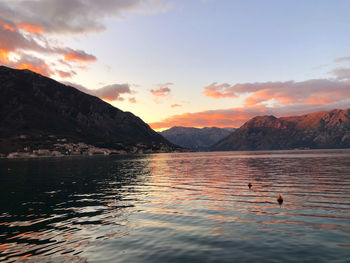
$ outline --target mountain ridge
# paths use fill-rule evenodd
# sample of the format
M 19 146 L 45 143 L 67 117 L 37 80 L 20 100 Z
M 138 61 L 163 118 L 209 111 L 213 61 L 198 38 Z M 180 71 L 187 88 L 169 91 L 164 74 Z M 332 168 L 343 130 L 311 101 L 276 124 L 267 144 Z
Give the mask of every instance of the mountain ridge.
M 248 121 L 232 134 L 220 141 L 211 148 L 211 150 L 271 150 L 284 149 L 307 148 L 315 149 L 336 148 L 350 148 L 350 109 L 336 109 L 329 111 L 321 111 L 303 115 L 277 118 L 274 116 L 258 116 L 253 118 Z
M 181 148 L 169 142 L 153 130 L 138 117 L 129 112 L 124 112 L 96 97 L 84 93 L 72 87 L 60 83 L 54 80 L 28 70 L 21 70 L 13 69 L 0 65 L 0 150 L 8 152 L 24 144 L 18 144 L 17 137 L 24 134 L 32 138 L 39 144 L 40 135 L 44 136 L 53 135 L 61 138 L 66 137 L 72 141 L 82 141 L 100 147 L 107 147 L 128 152 L 134 152 L 140 150 L 146 150 L 150 152 L 158 151 L 163 152 L 176 150 Z M 14 147 L 10 146 L 9 140 L 14 140 Z
M 223 138 L 231 134 L 236 128 L 229 128 L 207 127 L 199 128 L 191 127 L 175 126 L 171 128 L 166 130 L 159 133 L 171 142 L 177 145 L 195 150 L 207 150 L 214 144 Z

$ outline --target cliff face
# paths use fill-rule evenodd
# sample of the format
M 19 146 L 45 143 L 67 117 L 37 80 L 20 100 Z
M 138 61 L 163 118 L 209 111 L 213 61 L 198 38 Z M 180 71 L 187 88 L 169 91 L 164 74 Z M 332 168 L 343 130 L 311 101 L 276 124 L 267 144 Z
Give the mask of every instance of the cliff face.
M 211 149 L 214 150 L 259 150 L 282 149 L 309 148 L 313 149 L 332 148 L 350 148 L 350 109 L 341 110 L 323 111 L 300 116 L 285 117 L 277 118 L 273 116 L 262 116 L 256 117 L 248 121 L 240 128 L 228 137 L 215 144 Z
M 232 133 L 236 129 L 232 128 L 226 128 L 208 127 L 202 128 L 184 127 L 180 127 L 176 126 L 164 131 L 160 132 L 160 134 L 173 143 L 177 145 L 195 150 L 208 150 L 210 146 L 211 146 L 220 140 L 226 137 Z
M 178 148 L 154 131 L 139 118 L 131 113 L 122 111 L 96 97 L 88 95 L 73 88 L 27 70 L 16 70 L 0 66 L 0 152 L 12 147 L 10 140 L 15 141 L 19 135 L 25 135 L 36 140 L 41 136 L 51 135 L 61 138 L 65 137 L 73 141 L 82 141 L 100 147 L 108 147 L 121 150 L 130 151 L 140 147 L 146 149 L 154 151 L 171 151 Z

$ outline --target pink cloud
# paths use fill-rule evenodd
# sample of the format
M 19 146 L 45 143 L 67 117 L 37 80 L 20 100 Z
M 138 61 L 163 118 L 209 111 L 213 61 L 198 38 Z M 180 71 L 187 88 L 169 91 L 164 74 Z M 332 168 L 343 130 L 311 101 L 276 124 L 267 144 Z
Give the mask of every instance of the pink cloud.
M 96 57 L 81 50 L 77 50 L 67 49 L 67 53 L 64 53 L 63 55 L 66 61 L 75 61 L 90 62 L 94 62 L 96 61 Z
M 128 99 L 130 103 L 136 103 L 137 102 L 135 98 L 133 97 Z
M 276 117 L 280 117 L 304 114 L 325 110 L 348 108 L 350 104 L 350 98 L 345 101 L 326 105 L 320 104 L 298 104 L 286 106 L 274 107 L 267 107 L 263 105 L 257 105 L 239 108 L 223 109 L 190 113 L 186 113 L 178 115 L 174 115 L 162 120 L 163 121 L 150 123 L 149 124 L 152 128 L 158 130 L 168 128 L 175 126 L 196 127 L 208 127 L 212 126 L 219 127 L 239 127 L 247 121 L 255 116 L 268 115 L 275 115 Z
M 310 104 L 329 104 L 341 101 L 350 96 L 350 81 L 344 81 L 325 79 L 314 79 L 300 82 L 291 81 L 283 82 L 248 83 L 232 85 L 232 86 L 226 83 L 219 85 L 215 83 L 207 87 L 205 87 L 203 93 L 207 96 L 214 98 L 221 98 L 230 97 L 234 98 L 239 96 L 248 95 L 245 100 L 245 104 L 248 105 L 265 104 L 272 100 L 276 103 L 283 105 L 299 103 Z
M 96 61 L 96 57 L 81 50 L 74 50 L 70 48 L 59 45 L 45 36 L 41 34 L 40 27 L 35 27 L 35 25 L 16 22 L 4 19 L 0 14 L 0 63 L 10 67 L 24 69 L 28 69 L 47 76 L 52 76 L 56 72 L 59 76 L 64 77 L 72 76 L 74 75 L 72 70 L 67 71 L 60 68 L 56 68 L 57 63 L 51 63 L 50 66 L 37 56 L 33 56 L 33 52 L 42 55 L 49 56 L 54 61 L 60 62 L 61 65 L 66 66 L 70 69 L 72 68 L 72 63 L 67 62 L 79 62 L 78 67 L 84 67 L 81 63 L 92 62 Z M 63 60 L 58 57 L 63 56 L 66 60 L 66 64 L 62 64 Z M 11 54 L 15 55 L 16 59 L 11 58 Z
M 74 71 L 65 71 L 57 70 L 56 73 L 62 78 L 72 78 L 75 74 L 76 76 L 76 72 Z
M 151 94 L 158 97 L 165 96 L 169 95 L 171 91 L 170 88 L 158 88 L 160 89 L 152 90 L 154 89 L 150 90 Z
M 204 88 L 203 92 L 202 93 L 206 96 L 214 98 L 236 98 L 237 96 L 233 91 L 232 93 L 232 88 L 229 84 L 225 83 L 218 85 L 216 82 Z

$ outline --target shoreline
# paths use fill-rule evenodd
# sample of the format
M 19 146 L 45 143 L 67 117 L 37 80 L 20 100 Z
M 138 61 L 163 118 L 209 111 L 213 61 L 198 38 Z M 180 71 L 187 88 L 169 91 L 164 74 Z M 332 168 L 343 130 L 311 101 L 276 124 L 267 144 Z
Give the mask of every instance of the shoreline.
M 109 154 L 87 154 L 57 155 L 58 156 L 52 155 L 31 155 L 10 157 L 8 156 L 0 156 L 0 160 L 25 160 L 44 159 L 48 159 L 79 158 L 104 157 L 119 156 L 140 156 L 156 154 L 166 154 L 189 153 L 230 153 L 228 152 L 237 153 L 254 153 L 273 152 L 277 153 L 282 152 L 290 152 L 288 153 L 297 152 L 304 152 L 302 153 L 317 151 L 341 151 L 350 152 L 350 148 L 332 148 L 328 149 L 290 149 L 268 150 L 256 150 L 234 151 L 179 151 L 157 152 L 122 152 L 124 153 L 113 152 Z

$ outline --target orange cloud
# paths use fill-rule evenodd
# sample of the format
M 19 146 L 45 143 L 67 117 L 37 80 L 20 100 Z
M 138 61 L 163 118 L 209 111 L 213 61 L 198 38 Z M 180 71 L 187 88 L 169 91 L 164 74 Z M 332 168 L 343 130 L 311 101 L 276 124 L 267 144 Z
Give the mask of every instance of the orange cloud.
M 282 82 L 247 83 L 231 85 L 226 83 L 219 85 L 215 82 L 209 86 L 204 88 L 203 94 L 210 97 L 215 98 L 238 97 L 248 95 L 245 100 L 245 104 L 248 106 L 267 104 L 272 101 L 281 105 L 296 104 L 296 103 L 311 104 L 330 104 L 341 101 L 350 96 L 350 69 L 339 69 L 333 72 L 336 76 L 338 74 L 338 80 L 322 79 L 316 79 L 299 82 L 292 81 Z
M 255 116 L 268 115 L 273 115 L 280 117 L 303 114 L 325 110 L 330 110 L 338 108 L 348 108 L 350 104 L 350 98 L 340 103 L 324 104 L 299 104 L 287 106 L 273 107 L 267 107 L 263 105 L 248 106 L 240 108 L 224 109 L 181 114 L 171 116 L 159 122 L 148 123 L 153 129 L 160 130 L 176 126 L 193 127 L 239 127 L 247 121 Z
M 6 50 L 0 49 L 0 62 L 4 64 L 10 63 L 9 62 L 9 57 L 8 59 L 9 54 Z
M 36 65 L 29 63 L 22 63 L 13 67 L 16 69 L 27 69 L 37 73 L 45 76 L 49 76 L 53 74 L 49 67 L 49 66 L 44 63 Z
M 173 104 L 172 103 L 171 108 L 180 107 L 183 105 L 177 104 Z
M 28 23 L 24 23 L 16 22 L 14 23 L 20 28 L 30 33 L 35 34 L 42 34 L 43 32 L 43 28 L 41 26 L 33 24 Z
M 55 74 L 63 78 L 72 77 L 76 73 L 71 69 L 75 67 L 80 68 L 84 67 L 83 63 L 96 61 L 96 57 L 81 50 L 76 50 L 66 47 L 61 47 L 54 41 L 41 34 L 43 31 L 43 27 L 30 23 L 22 23 L 6 20 L 0 15 L 0 63 L 10 67 L 24 69 L 28 69 L 46 76 L 51 76 Z M 42 60 L 40 55 L 47 57 L 60 63 L 51 63 L 50 67 Z M 63 59 L 56 59 L 58 54 L 62 55 L 63 54 L 66 59 L 65 64 L 61 63 Z M 68 70 L 62 69 L 62 66 L 70 68 Z M 79 64 L 69 63 L 79 61 Z M 8 55 L 13 54 L 13 59 Z M 60 64 L 60 68 L 55 67 Z M 38 55 L 34 57 L 33 53 Z
M 3 29 L 8 30 L 13 32 L 14 30 L 15 32 L 15 28 L 12 27 L 6 24 L 4 24 L 2 25 Z
M 202 93 L 206 96 L 214 98 L 235 98 L 238 96 L 232 92 L 231 89 L 230 85 L 226 83 L 219 85 L 218 86 L 216 82 L 204 88 L 204 89 Z
M 186 113 L 179 115 L 175 115 L 165 119 L 160 122 L 156 122 L 148 124 L 153 128 L 157 130 L 161 129 L 168 128 L 175 126 L 194 127 L 209 127 L 213 126 L 218 127 L 238 127 L 242 125 L 245 121 L 257 115 L 261 115 L 265 112 L 265 108 L 261 107 L 257 107 L 248 109 L 242 108 L 237 108 L 222 110 L 217 110 L 205 111 L 193 113 Z
M 154 89 L 150 90 L 150 91 L 152 95 L 160 97 L 161 96 L 165 96 L 169 95 L 171 91 L 170 88 L 166 87 L 167 88 L 160 88 L 156 90 L 152 90 Z
M 58 70 L 55 72 L 62 78 L 72 78 L 75 74 L 76 76 L 76 72 L 74 71 L 68 71 L 70 72 Z
M 88 54 L 81 50 L 75 50 L 69 49 L 68 52 L 63 54 L 64 57 L 66 61 L 77 61 L 90 62 L 94 62 L 97 60 L 95 56 Z
M 129 98 L 129 102 L 132 103 L 136 103 L 137 102 L 135 98 L 133 97 L 131 98 Z

